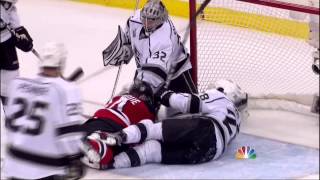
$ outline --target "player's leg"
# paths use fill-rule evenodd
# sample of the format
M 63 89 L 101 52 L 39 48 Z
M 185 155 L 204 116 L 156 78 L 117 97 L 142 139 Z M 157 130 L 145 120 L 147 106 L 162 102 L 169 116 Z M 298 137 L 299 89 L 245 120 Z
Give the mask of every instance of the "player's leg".
M 140 166 L 147 163 L 160 163 L 162 158 L 161 147 L 162 149 L 161 144 L 159 141 L 155 140 L 149 140 L 130 148 L 129 149 L 122 152 L 114 157 L 114 161 L 112 167 L 115 168 L 123 168 Z
M 167 88 L 175 92 L 188 93 L 196 93 L 198 92 L 196 87 L 192 79 L 191 74 L 191 70 L 188 70 L 184 72 L 179 76 L 171 81 L 169 87 Z M 172 117 L 178 114 L 180 114 L 180 112 L 176 110 L 169 107 L 164 107 L 165 109 L 165 113 L 166 117 Z
M 192 116 L 174 119 L 169 119 L 163 122 L 163 127 L 162 125 L 163 133 L 162 160 L 162 163 L 169 164 L 194 164 L 199 163 L 206 162 L 214 158 L 216 154 L 217 149 L 217 138 L 215 126 L 209 118 L 202 116 L 196 116 Z
M 90 138 L 94 132 L 100 131 L 112 133 L 117 132 L 123 129 L 124 127 L 118 124 L 111 120 L 105 119 L 97 119 L 93 118 L 88 120 L 82 125 L 82 129 L 87 133 L 86 137 L 84 140 L 84 144 L 83 148 L 85 153 L 85 155 L 81 160 L 83 163 L 92 168 L 99 169 L 104 169 L 109 168 L 110 164 L 112 161 L 114 156 L 128 148 L 126 145 L 121 146 L 114 146 L 112 147 L 103 142 L 93 138 Z
M 94 132 L 97 131 L 102 131 L 112 133 L 117 132 L 123 129 L 124 127 L 118 124 L 111 120 L 106 119 L 102 119 L 96 118 L 98 119 L 93 118 L 92 119 L 88 119 L 82 126 L 83 130 L 89 135 Z
M 191 74 L 191 70 L 188 70 L 184 72 L 179 76 L 171 81 L 170 84 L 168 88 L 169 89 L 175 92 L 190 93 L 197 93 L 197 89 L 192 79 Z
M 127 135 L 126 140 L 133 142 L 133 138 L 135 142 L 141 141 L 137 137 L 145 136 L 147 140 L 141 144 L 134 147 L 115 156 L 113 164 L 114 168 L 121 168 L 139 166 L 148 163 L 180 164 L 193 164 L 206 162 L 214 158 L 216 154 L 216 134 L 214 125 L 210 119 L 200 116 L 190 116 L 181 118 L 170 119 L 154 124 L 151 122 L 144 121 L 138 125 L 132 126 L 130 133 L 128 133 L 127 128 L 122 131 Z M 160 141 L 150 140 L 151 138 L 162 139 L 161 144 Z M 131 137 L 133 134 L 134 138 Z

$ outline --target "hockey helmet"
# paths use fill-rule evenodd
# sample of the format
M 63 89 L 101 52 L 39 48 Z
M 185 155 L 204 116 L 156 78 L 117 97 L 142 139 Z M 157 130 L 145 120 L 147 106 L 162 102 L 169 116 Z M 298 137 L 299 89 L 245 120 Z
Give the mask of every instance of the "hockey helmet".
M 133 84 L 129 89 L 129 94 L 145 102 L 151 112 L 157 112 L 158 109 L 160 105 L 158 105 L 155 101 L 154 94 L 151 85 L 143 81 L 139 80 L 135 80 Z
M 0 0 L 1 5 L 2 5 L 5 10 L 9 10 L 13 5 L 14 4 L 18 1 L 16 0 Z
M 217 80 L 214 84 L 214 87 L 219 91 L 224 93 L 235 105 L 237 107 L 241 106 L 247 103 L 247 93 L 244 92 L 237 84 L 230 80 L 224 79 L 219 79 L 221 80 Z
M 64 44 L 62 43 L 52 42 L 46 43 L 40 55 L 41 59 L 39 66 L 42 68 L 45 67 L 60 68 L 61 72 L 64 69 L 67 57 L 68 52 Z
M 0 0 L 0 2 L 8 2 L 13 4 L 17 3 L 18 0 Z
M 142 9 L 140 14 L 140 18 L 142 22 L 146 32 L 152 32 L 158 28 L 161 25 L 168 19 L 168 12 L 166 8 L 163 3 L 159 0 L 148 0 L 147 2 Z

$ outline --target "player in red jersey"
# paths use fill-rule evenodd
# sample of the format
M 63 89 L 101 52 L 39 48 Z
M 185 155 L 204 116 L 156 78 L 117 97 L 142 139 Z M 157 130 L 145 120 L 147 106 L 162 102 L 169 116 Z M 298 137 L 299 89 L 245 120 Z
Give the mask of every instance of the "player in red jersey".
M 87 132 L 87 137 L 85 140 L 85 150 L 87 155 L 81 161 L 90 167 L 98 169 L 104 169 L 112 161 L 114 156 L 119 153 L 124 151 L 128 148 L 127 146 L 115 147 L 108 147 L 106 144 L 96 140 L 95 138 L 91 138 L 93 132 L 100 131 L 108 132 L 112 133 L 117 132 L 130 125 L 139 123 L 141 121 L 146 119 L 154 121 L 156 116 L 156 110 L 159 105 L 157 106 L 155 102 L 152 90 L 149 84 L 142 81 L 136 81 L 130 88 L 127 94 L 120 95 L 113 98 L 107 103 L 104 108 L 96 111 L 92 117 L 86 121 L 83 125 L 84 130 Z M 98 158 L 99 163 L 95 163 L 87 157 L 94 158 Z

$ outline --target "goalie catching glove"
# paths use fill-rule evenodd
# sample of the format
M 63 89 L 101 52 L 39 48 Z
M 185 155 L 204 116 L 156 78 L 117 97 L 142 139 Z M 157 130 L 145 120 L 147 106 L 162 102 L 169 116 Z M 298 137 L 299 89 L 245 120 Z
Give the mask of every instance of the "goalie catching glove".
M 112 42 L 103 52 L 103 58 L 104 66 L 112 65 L 115 66 L 119 66 L 124 63 L 124 64 L 128 64 L 133 56 L 133 52 L 130 43 L 125 34 L 120 26 L 118 26 L 118 33 L 116 37 Z

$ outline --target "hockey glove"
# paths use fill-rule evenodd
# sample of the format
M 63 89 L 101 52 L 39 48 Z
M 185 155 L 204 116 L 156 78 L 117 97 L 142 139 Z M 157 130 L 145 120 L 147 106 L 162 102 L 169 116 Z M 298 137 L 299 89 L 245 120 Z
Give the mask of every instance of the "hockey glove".
M 15 43 L 16 47 L 25 52 L 28 52 L 32 50 L 33 48 L 33 41 L 27 30 L 22 26 L 17 28 L 14 31 Z
M 120 26 L 118 26 L 118 33 L 117 35 L 110 45 L 102 52 L 103 56 L 103 60 L 104 66 L 112 65 L 113 66 L 119 66 L 122 64 L 128 64 L 133 56 L 134 55 L 132 50 L 131 45 L 129 40 L 126 36 L 124 32 Z
M 111 133 L 99 131 L 95 132 L 94 132 L 91 137 L 87 137 L 89 138 L 93 138 L 97 139 L 110 146 L 121 146 L 124 141 L 126 141 L 126 137 L 127 137 L 125 133 L 121 131 L 115 133 Z
M 161 85 L 160 86 L 159 90 L 157 90 L 154 96 L 155 96 L 156 101 L 160 101 L 162 105 L 166 106 L 167 107 L 171 106 L 170 105 L 169 101 L 170 97 L 174 92 L 172 90 L 168 90 L 165 86 L 165 83 Z
M 85 154 L 85 155 L 81 160 L 83 163 L 92 168 L 97 169 L 108 169 L 112 168 L 113 156 L 113 151 L 111 147 L 109 147 L 103 142 L 102 141 L 92 137 L 92 135 L 89 135 L 84 141 L 84 146 L 83 150 Z
M 70 160 L 70 164 L 67 169 L 67 173 L 63 179 L 68 180 L 75 180 L 80 179 L 85 175 L 86 171 L 86 169 L 80 160 L 80 159 L 76 158 L 78 159 L 72 159 Z
M 7 24 L 1 19 L 0 20 L 0 30 L 1 30 L 5 29 Z

